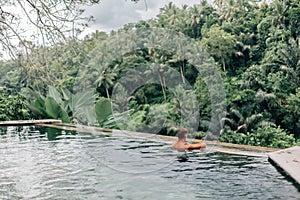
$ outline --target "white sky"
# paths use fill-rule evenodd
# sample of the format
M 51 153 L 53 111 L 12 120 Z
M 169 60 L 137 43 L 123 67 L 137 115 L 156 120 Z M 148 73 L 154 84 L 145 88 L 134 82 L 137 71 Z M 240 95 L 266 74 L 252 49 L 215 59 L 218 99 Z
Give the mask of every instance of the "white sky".
M 95 23 L 92 23 L 89 28 L 87 28 L 84 34 L 97 30 L 102 31 L 109 32 L 112 30 L 116 30 L 122 27 L 128 23 L 133 23 L 137 22 L 141 20 L 145 20 L 155 18 L 158 13 L 159 15 L 159 9 L 163 7 L 170 2 L 173 2 L 176 6 L 180 7 L 185 4 L 190 5 L 199 4 L 200 0 L 141 0 L 136 4 L 128 0 L 103 0 L 100 4 L 94 5 L 96 6 L 86 8 L 85 14 L 94 16 L 95 20 Z M 147 6 L 146 8 L 145 2 L 146 1 Z

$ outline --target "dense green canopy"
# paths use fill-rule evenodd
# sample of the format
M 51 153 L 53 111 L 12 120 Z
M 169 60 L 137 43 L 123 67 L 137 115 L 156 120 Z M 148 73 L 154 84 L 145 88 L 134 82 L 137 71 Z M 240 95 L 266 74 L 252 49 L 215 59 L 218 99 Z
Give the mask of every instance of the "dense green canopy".
M 182 116 L 195 108 L 199 114 L 196 129 L 193 129 L 193 137 L 203 137 L 236 143 L 277 147 L 284 147 L 295 145 L 300 133 L 300 3 L 296 0 L 276 0 L 270 3 L 262 2 L 229 0 L 231 1 L 215 1 L 213 5 L 204 0 L 198 5 L 177 7 L 171 3 L 162 8 L 156 18 L 134 24 L 129 24 L 120 29 L 109 34 L 99 31 L 87 36 L 84 40 L 71 39 L 66 43 L 53 46 L 49 48 L 35 48 L 30 55 L 30 60 L 20 55 L 19 60 L 1 63 L 0 68 L 5 76 L 1 76 L 2 92 L 0 97 L 2 114 L 0 120 L 6 120 L 17 118 L 59 118 L 69 122 L 83 123 L 111 128 L 118 128 L 141 131 L 151 131 L 155 127 L 160 126 L 158 133 L 172 135 L 176 126 L 189 125 L 182 122 Z M 126 76 L 126 82 L 134 85 L 138 76 L 131 76 L 136 67 L 145 65 L 162 73 L 169 76 L 158 76 L 155 83 L 145 84 L 126 95 L 126 86 L 117 98 L 114 90 Z M 164 35 L 165 39 L 159 33 L 145 36 L 144 41 L 131 37 L 134 31 L 160 29 L 174 31 L 179 34 Z M 221 87 L 212 87 L 220 78 L 227 98 L 212 103 L 212 95 L 222 91 Z M 113 110 L 107 109 L 107 105 L 123 98 L 126 109 Z M 84 93 L 85 99 L 76 94 L 78 83 L 95 92 L 91 95 Z M 167 79 L 178 80 L 185 85 L 189 84 L 191 88 L 168 87 Z M 192 58 L 198 59 L 199 55 L 188 53 L 199 52 L 203 49 L 204 60 L 199 69 Z M 181 38 L 178 43 L 171 41 L 174 36 Z M 171 75 L 172 70 L 176 71 L 180 76 Z M 7 96 L 13 96 L 18 99 L 8 100 Z M 93 102 L 92 107 L 86 106 L 88 102 Z M 88 112 L 96 108 L 96 113 Z M 17 104 L 16 107 L 6 105 Z M 171 47 L 177 50 L 170 51 Z M 192 100 L 194 94 L 196 101 Z M 181 52 L 179 47 L 184 47 Z M 220 117 L 215 117 L 218 112 Z M 15 113 L 12 117 L 9 113 Z M 209 54 L 214 60 L 210 59 Z

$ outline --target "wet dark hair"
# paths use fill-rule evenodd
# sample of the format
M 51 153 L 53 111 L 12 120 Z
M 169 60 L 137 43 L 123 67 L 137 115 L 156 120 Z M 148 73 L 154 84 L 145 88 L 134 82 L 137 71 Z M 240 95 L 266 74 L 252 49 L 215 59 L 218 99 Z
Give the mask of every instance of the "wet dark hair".
M 189 133 L 187 132 L 189 131 L 185 128 L 181 128 L 183 127 L 177 129 L 177 134 L 175 135 L 179 138 L 177 139 L 181 139 L 184 138 L 185 134 Z

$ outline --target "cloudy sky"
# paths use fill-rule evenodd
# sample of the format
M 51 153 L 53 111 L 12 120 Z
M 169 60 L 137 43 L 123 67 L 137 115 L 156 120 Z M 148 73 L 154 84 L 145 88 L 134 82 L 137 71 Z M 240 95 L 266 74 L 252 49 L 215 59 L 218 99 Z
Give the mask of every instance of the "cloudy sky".
M 185 4 L 189 5 L 198 4 L 200 3 L 200 0 L 172 0 L 174 1 L 168 0 L 141 0 L 137 3 L 134 3 L 129 0 L 103 0 L 100 4 L 90 7 L 86 8 L 85 14 L 94 16 L 95 20 L 85 32 L 92 32 L 96 30 L 108 32 L 121 28 L 124 24 L 137 22 L 140 20 L 145 20 L 153 18 L 159 13 L 159 9 L 163 7 L 170 2 L 172 2 L 176 5 L 180 7 Z

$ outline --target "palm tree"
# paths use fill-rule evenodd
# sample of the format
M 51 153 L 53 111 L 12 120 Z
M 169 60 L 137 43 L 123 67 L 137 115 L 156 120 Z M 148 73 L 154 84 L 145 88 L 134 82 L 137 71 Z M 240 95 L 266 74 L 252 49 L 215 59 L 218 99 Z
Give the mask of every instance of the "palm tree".
M 278 28 L 282 28 L 280 27 L 284 26 L 284 22 L 286 17 L 286 15 L 290 7 L 289 2 L 288 0 L 275 0 L 270 4 L 271 8 L 270 8 L 272 12 L 271 15 L 272 20 L 272 24 Z
M 188 15 L 186 20 L 187 24 L 186 24 L 188 28 L 187 27 L 188 32 L 187 34 L 191 36 L 195 39 L 200 36 L 201 32 L 201 18 L 203 21 L 203 17 L 201 11 L 201 7 L 198 5 L 194 5 L 194 6 L 190 8 L 187 14 Z
M 216 0 L 212 3 L 214 3 L 215 6 L 216 4 L 217 10 L 218 11 L 216 11 L 219 16 L 221 16 L 223 12 L 223 4 L 224 0 Z
M 179 9 L 171 2 L 168 4 L 164 6 L 166 7 L 161 8 L 160 11 L 162 14 L 159 15 L 161 19 L 165 19 L 163 20 L 167 22 L 167 24 L 168 24 L 172 26 L 173 25 L 177 22 L 178 22 L 178 15 Z
M 261 111 L 269 111 L 273 108 L 274 108 L 278 107 L 280 103 L 279 103 L 278 99 L 275 94 L 271 93 L 268 93 L 261 90 L 258 90 L 255 96 L 260 104 L 263 108 L 264 110 Z
M 165 6 L 165 7 L 160 9 L 160 13 L 158 16 L 158 22 L 160 27 L 168 28 L 174 30 L 183 32 L 186 26 L 187 22 L 187 16 L 186 18 L 187 12 L 187 8 L 188 8 L 185 4 L 181 9 L 177 7 L 171 2 L 170 3 Z
M 300 43 L 299 45 L 300 40 L 299 39 L 297 44 L 297 41 L 294 39 L 290 39 L 288 43 L 289 44 L 284 44 L 282 48 L 277 52 L 277 56 L 279 57 L 281 63 L 281 69 L 287 72 L 299 87 L 300 85 Z
M 232 130 L 238 132 L 246 133 L 256 129 L 259 127 L 269 125 L 275 125 L 271 122 L 269 122 L 263 119 L 263 115 L 261 113 L 257 114 L 252 114 L 249 116 L 243 116 L 237 109 L 231 108 L 227 114 L 227 117 L 223 118 L 222 120 L 223 120 L 225 124 L 225 128 L 228 127 Z
M 98 87 L 104 86 L 102 87 L 104 87 L 106 92 L 107 98 L 110 98 L 109 91 L 109 89 L 112 85 L 113 87 L 114 82 L 113 81 L 117 75 L 117 74 L 113 72 L 109 72 L 107 73 L 103 72 L 100 76 L 97 81 L 98 83 Z
M 216 14 L 218 14 L 218 15 L 221 20 L 225 20 L 225 21 L 229 20 L 233 18 L 233 14 L 236 10 L 240 9 L 239 8 L 234 0 L 217 0 L 214 2 L 217 6 L 217 9 Z

